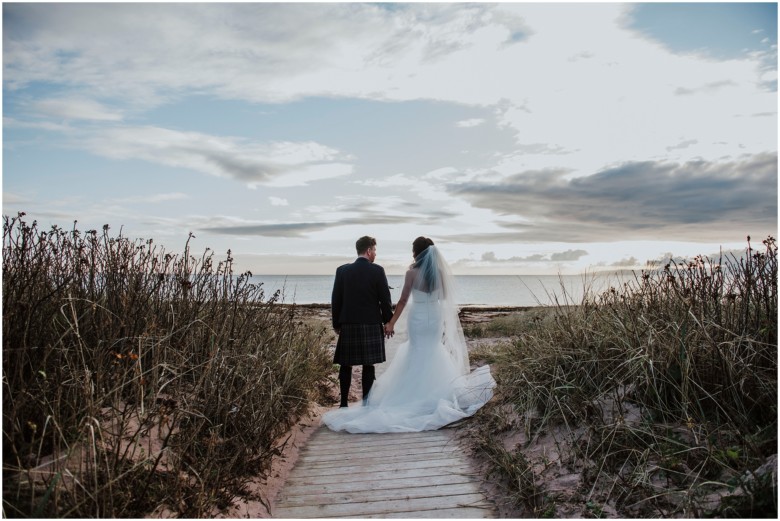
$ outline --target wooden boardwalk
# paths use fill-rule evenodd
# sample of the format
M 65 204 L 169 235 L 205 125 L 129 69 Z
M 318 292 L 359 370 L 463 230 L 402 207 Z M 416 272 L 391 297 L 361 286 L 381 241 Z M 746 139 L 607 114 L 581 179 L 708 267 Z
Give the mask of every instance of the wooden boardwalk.
M 333 432 L 322 426 L 309 440 L 278 498 L 273 514 L 275 518 L 482 518 L 495 517 L 494 509 L 479 490 L 480 480 L 453 439 L 454 431 L 448 429 L 415 433 L 383 434 L 354 434 Z

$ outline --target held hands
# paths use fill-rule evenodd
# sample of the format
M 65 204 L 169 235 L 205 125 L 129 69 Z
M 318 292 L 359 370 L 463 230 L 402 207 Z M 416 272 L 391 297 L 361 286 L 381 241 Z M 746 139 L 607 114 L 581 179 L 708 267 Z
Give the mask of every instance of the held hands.
M 394 336 L 394 324 L 390 323 L 386 323 L 384 327 L 385 337 L 388 339 Z

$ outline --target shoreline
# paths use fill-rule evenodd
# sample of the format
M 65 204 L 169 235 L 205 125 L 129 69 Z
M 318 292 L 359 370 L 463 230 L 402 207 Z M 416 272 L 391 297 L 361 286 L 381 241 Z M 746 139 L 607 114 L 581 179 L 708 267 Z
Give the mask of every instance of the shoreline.
M 484 322 L 498 317 L 515 314 L 524 313 L 534 310 L 546 308 L 551 306 L 507 306 L 485 305 L 465 305 L 459 307 L 458 315 L 462 325 Z M 329 322 L 331 317 L 331 305 L 322 303 L 308 304 L 294 304 L 282 303 L 283 309 L 298 309 L 306 316 Z
M 479 304 L 466 304 L 457 306 L 461 313 L 465 311 L 470 312 L 513 312 L 515 311 L 520 312 L 543 308 L 552 306 L 540 305 L 535 305 L 531 306 L 523 305 L 501 305 Z M 304 304 L 292 303 L 278 303 L 277 305 L 288 308 L 293 307 L 317 310 L 324 309 L 330 309 L 331 303 L 308 303 Z

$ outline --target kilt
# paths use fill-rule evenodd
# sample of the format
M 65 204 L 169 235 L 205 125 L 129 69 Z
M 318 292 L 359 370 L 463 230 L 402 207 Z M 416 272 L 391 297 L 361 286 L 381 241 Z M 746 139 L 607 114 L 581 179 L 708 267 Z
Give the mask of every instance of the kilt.
M 340 330 L 333 361 L 336 364 L 347 366 L 362 365 L 369 365 L 386 361 L 384 328 L 382 324 L 342 324 Z

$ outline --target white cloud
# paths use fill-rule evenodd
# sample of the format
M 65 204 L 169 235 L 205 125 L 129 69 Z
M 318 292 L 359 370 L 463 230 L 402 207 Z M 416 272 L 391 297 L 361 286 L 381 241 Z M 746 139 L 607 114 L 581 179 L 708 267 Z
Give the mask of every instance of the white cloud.
M 485 123 L 485 119 L 481 118 L 473 118 L 471 119 L 463 120 L 456 122 L 456 126 L 462 128 L 466 128 L 475 127 L 481 125 Z
M 185 132 L 152 126 L 136 127 L 111 127 L 87 134 L 75 142 L 75 146 L 86 147 L 95 154 L 117 159 L 140 159 L 169 166 L 186 168 L 216 176 L 232 178 L 251 185 L 266 184 L 277 186 L 303 185 L 313 181 L 351 174 L 352 166 L 339 160 L 348 158 L 332 148 L 310 142 L 258 142 L 240 138 L 209 135 L 196 132 Z
M 93 100 L 82 98 L 49 98 L 36 101 L 33 105 L 33 110 L 42 115 L 57 119 L 76 120 L 119 121 L 123 119 L 123 115 L 121 111 L 115 110 Z
M 498 258 L 494 251 L 488 251 L 482 254 L 481 259 L 483 262 L 516 264 L 523 263 L 539 263 L 562 262 L 568 262 L 577 261 L 581 258 L 588 255 L 587 251 L 579 249 L 575 250 L 569 249 L 562 252 L 555 252 L 548 254 L 535 253 L 524 256 L 514 256 L 507 258 Z
M 4 205 L 14 204 L 26 204 L 32 201 L 29 197 L 27 197 L 14 193 L 3 190 L 2 195 L 2 201 Z
M 225 98 L 279 102 L 315 95 L 390 100 L 430 99 L 465 104 L 500 107 L 501 123 L 515 130 L 519 146 L 542 143 L 551 150 L 575 151 L 558 163 L 559 158 L 529 155 L 529 167 L 570 166 L 583 174 L 606 161 L 627 161 L 668 155 L 669 135 L 695 136 L 698 145 L 678 150 L 672 160 L 719 157 L 744 151 L 757 152 L 776 149 L 774 121 L 734 121 L 735 116 L 776 109 L 776 95 L 757 86 L 772 74 L 762 69 L 762 55 L 723 61 L 676 55 L 622 26 L 628 5 L 587 3 L 562 5 L 548 4 L 400 4 L 390 10 L 379 4 L 258 4 L 101 4 L 6 7 L 37 18 L 37 31 L 5 35 L 5 78 L 10 89 L 38 80 L 54 78 L 85 93 L 117 96 L 152 105 L 187 92 L 209 92 Z M 83 106 L 83 117 L 118 117 L 95 106 Z M 697 96 L 677 96 L 680 91 L 697 91 Z M 26 44 L 30 38 L 37 43 L 33 53 Z M 474 119 L 460 121 L 460 126 L 477 124 Z M 213 24 L 215 17 L 232 23 Z
M 412 187 L 419 184 L 419 180 L 413 178 L 405 174 L 396 174 L 393 175 L 375 179 L 371 179 L 364 181 L 357 181 L 357 183 L 380 188 L 395 187 Z
M 56 123 L 48 121 L 30 121 L 11 117 L 3 116 L 3 128 L 21 128 L 42 130 L 56 132 L 69 132 L 73 131 L 73 127 L 66 123 Z
M 289 202 L 287 199 L 273 196 L 269 196 L 268 198 L 271 205 L 274 206 L 289 206 Z
M 148 203 L 152 204 L 178 200 L 188 199 L 189 195 L 179 192 L 169 193 L 153 194 L 144 196 L 128 197 L 112 200 L 113 203 L 119 204 L 142 203 L 140 204 Z

